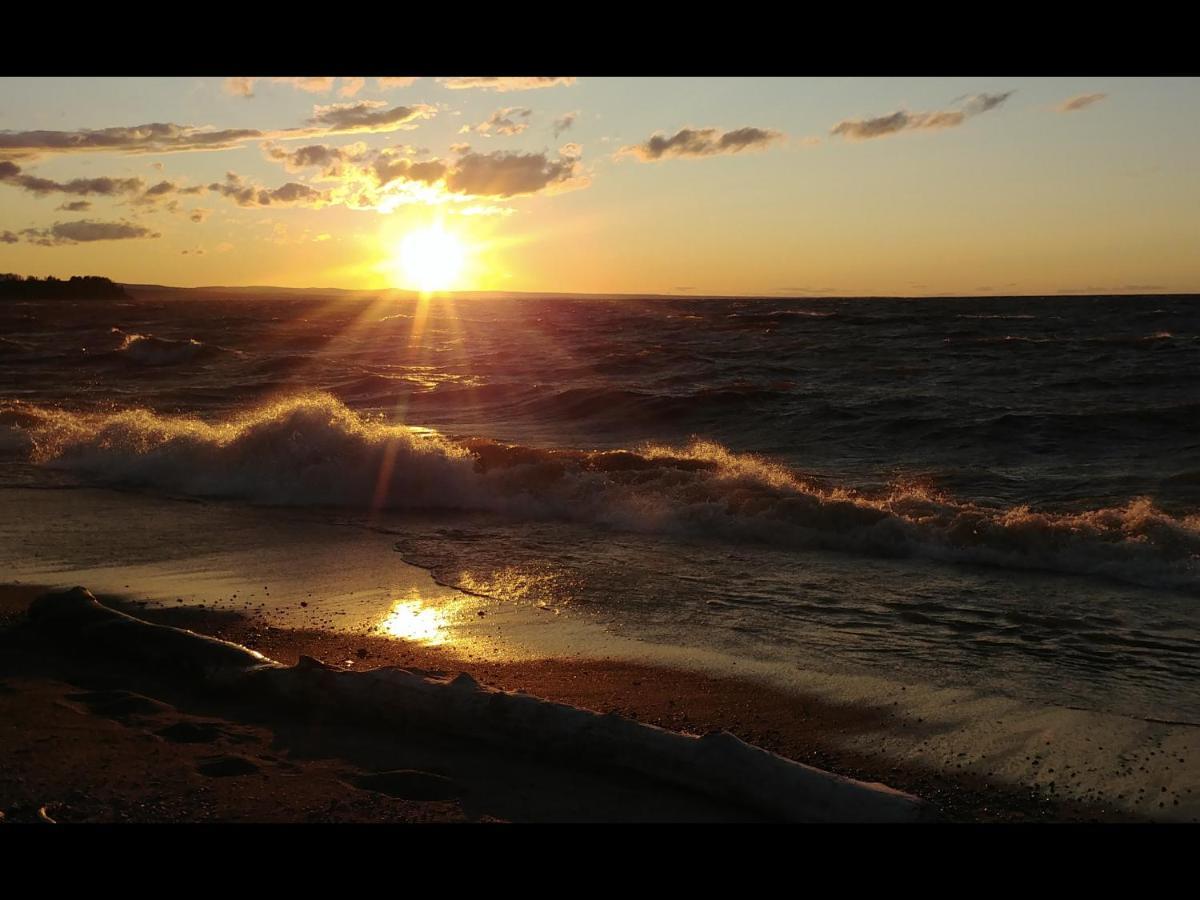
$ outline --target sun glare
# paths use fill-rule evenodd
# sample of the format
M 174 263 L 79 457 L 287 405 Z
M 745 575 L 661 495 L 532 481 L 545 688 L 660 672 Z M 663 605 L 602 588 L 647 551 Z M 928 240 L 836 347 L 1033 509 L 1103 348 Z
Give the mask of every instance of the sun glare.
M 409 233 L 400 242 L 397 252 L 397 267 L 405 279 L 405 286 L 425 293 L 450 290 L 456 287 L 466 264 L 467 250 L 462 240 L 456 235 L 446 230 L 440 225 L 432 225 Z

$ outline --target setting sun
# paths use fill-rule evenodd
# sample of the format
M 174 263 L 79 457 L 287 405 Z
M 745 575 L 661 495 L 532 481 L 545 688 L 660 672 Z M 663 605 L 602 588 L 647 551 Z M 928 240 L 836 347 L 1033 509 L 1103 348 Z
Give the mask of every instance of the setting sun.
M 440 225 L 432 225 L 409 233 L 400 243 L 397 252 L 396 267 L 406 281 L 404 286 L 424 292 L 443 291 L 456 287 L 463 271 L 467 253 L 464 243 L 458 236 L 447 231 Z

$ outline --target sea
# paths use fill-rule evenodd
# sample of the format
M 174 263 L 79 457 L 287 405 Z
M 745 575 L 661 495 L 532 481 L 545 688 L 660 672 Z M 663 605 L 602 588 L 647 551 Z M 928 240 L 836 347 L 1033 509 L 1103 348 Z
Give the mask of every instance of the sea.
M 243 511 L 250 522 L 264 510 L 383 533 L 393 558 L 426 569 L 443 585 L 601 625 L 633 640 L 711 649 L 731 658 L 988 689 L 1033 702 L 1200 723 L 1200 296 L 1036 296 L 1007 298 L 803 299 L 506 297 L 207 294 L 199 290 L 121 301 L 10 301 L 0 306 L 0 513 L 11 492 L 110 490 Z M 133 526 L 108 520 L 97 532 Z

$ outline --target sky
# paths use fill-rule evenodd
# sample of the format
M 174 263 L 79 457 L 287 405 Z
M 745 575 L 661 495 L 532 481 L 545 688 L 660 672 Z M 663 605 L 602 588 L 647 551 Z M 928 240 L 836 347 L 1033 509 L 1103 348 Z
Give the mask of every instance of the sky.
M 1200 292 L 1200 78 L 698 78 L 313 76 L 275 77 L 0 78 L 0 272 L 40 275 L 102 274 L 124 283 L 757 296 L 935 295 Z

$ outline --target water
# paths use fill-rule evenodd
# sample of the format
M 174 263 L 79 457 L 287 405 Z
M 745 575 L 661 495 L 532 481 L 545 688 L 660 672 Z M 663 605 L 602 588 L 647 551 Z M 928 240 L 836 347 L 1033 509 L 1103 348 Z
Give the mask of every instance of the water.
M 1041 702 L 1200 722 L 1200 434 L 1200 303 L 1193 297 L 874 300 L 382 300 L 266 298 L 146 300 L 124 303 L 8 303 L 0 312 L 0 483 L 9 486 L 109 485 L 270 505 L 327 509 L 328 518 L 390 532 L 403 556 L 457 586 L 595 619 L 622 633 L 831 670 L 868 671 L 945 684 L 977 685 Z

